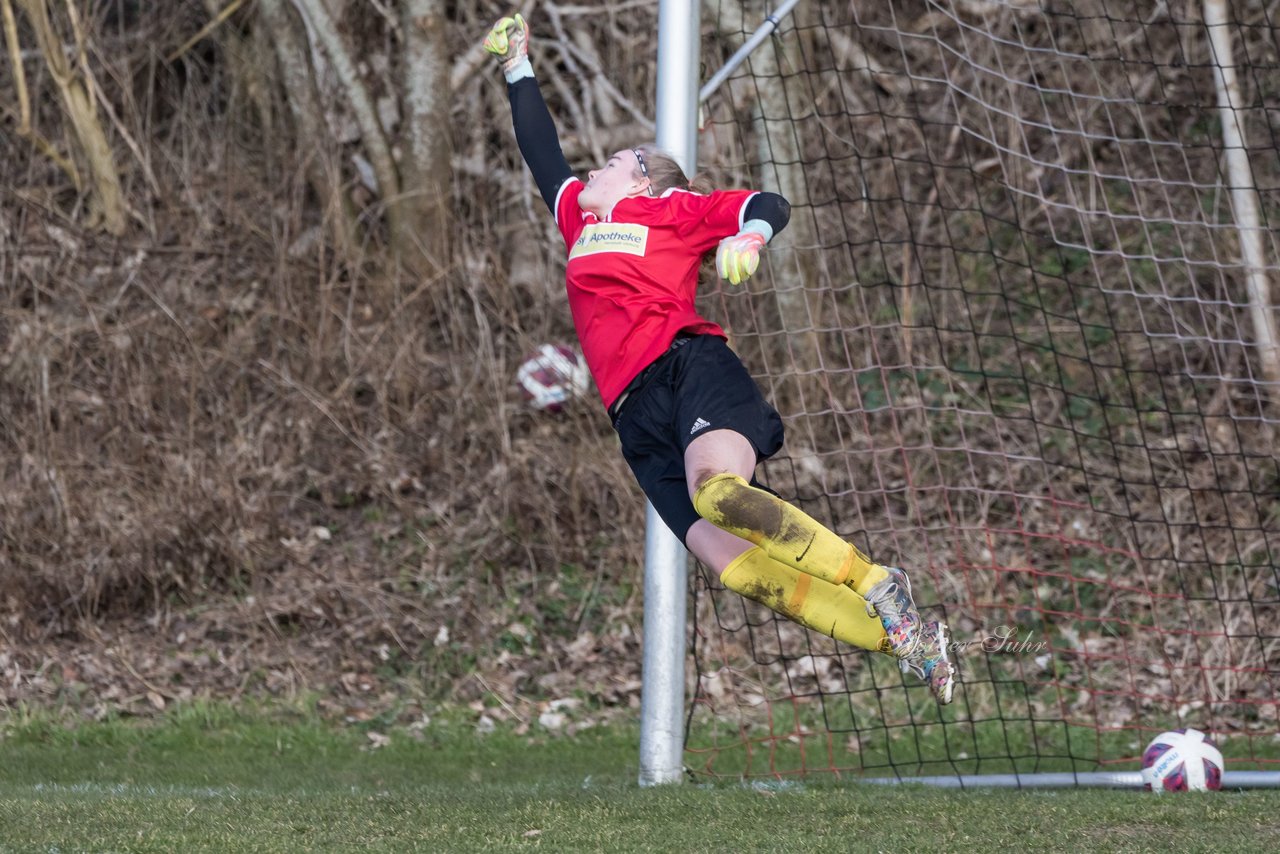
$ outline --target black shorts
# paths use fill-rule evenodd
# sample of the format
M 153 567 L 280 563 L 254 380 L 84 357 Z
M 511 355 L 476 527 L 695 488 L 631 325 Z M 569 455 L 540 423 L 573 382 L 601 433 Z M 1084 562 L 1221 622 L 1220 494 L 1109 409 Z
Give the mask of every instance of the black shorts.
M 689 529 L 699 517 L 689 497 L 683 454 L 691 442 L 708 429 L 730 429 L 744 436 L 753 446 L 759 461 L 774 455 L 783 445 L 783 425 L 778 412 L 764 399 L 755 381 L 723 339 L 712 335 L 700 335 L 658 358 L 642 384 L 624 400 L 613 424 L 620 437 L 623 454 L 642 489 L 668 527 L 684 542 Z

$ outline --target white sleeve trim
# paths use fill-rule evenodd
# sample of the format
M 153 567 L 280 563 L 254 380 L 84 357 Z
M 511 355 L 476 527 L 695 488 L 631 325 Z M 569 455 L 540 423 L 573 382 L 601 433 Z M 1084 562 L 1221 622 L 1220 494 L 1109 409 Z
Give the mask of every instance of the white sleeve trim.
M 561 184 L 556 194 L 553 207 L 553 213 L 557 226 L 561 225 L 559 221 L 559 210 L 561 198 L 566 188 L 570 182 L 580 180 L 575 176 L 570 176 Z

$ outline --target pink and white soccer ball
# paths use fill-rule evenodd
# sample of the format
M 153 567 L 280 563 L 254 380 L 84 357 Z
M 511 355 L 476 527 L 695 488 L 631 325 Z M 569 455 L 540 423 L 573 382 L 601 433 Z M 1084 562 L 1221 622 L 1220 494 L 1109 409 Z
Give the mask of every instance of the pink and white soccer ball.
M 1146 789 L 1157 792 L 1170 791 L 1216 791 L 1221 789 L 1224 762 L 1221 752 L 1205 734 L 1195 729 L 1180 729 L 1163 733 L 1152 740 L 1143 754 L 1142 777 Z
M 516 380 L 523 397 L 534 408 L 557 413 L 569 400 L 582 394 L 588 389 L 590 380 L 588 368 L 582 356 L 575 349 L 563 344 L 543 344 L 527 357 L 518 369 Z

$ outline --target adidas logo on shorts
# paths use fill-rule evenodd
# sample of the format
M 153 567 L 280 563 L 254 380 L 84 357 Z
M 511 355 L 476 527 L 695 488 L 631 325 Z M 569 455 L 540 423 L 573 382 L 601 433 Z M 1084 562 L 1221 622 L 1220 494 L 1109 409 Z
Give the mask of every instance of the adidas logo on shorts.
M 700 417 L 696 419 L 689 434 L 692 435 L 711 426 L 709 422 Z

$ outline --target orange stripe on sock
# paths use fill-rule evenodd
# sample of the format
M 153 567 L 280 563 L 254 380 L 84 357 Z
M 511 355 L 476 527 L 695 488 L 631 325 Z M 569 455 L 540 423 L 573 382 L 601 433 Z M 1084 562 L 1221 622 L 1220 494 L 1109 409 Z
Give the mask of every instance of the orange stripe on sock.
M 788 603 L 788 610 L 792 613 L 798 613 L 801 607 L 806 599 L 809 592 L 812 580 L 811 576 L 804 574 L 800 574 L 794 591 Z
M 844 584 L 849 577 L 852 571 L 857 553 L 856 549 L 850 546 L 847 558 L 833 581 L 834 584 Z

